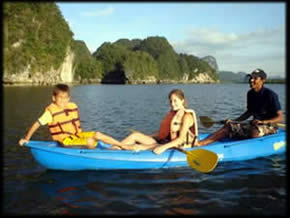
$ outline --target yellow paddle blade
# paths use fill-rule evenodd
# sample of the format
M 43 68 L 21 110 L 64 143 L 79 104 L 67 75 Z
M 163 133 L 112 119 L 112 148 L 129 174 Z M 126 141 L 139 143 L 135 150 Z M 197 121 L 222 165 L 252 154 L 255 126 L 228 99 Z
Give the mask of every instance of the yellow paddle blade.
M 200 120 L 202 125 L 207 128 L 210 128 L 214 123 L 214 122 L 210 117 L 204 116 L 200 116 Z
M 217 154 L 211 151 L 203 149 L 197 149 L 190 151 L 186 151 L 187 157 L 187 161 L 190 166 L 195 169 L 201 172 L 207 173 L 212 171 L 216 167 L 218 162 L 218 158 Z

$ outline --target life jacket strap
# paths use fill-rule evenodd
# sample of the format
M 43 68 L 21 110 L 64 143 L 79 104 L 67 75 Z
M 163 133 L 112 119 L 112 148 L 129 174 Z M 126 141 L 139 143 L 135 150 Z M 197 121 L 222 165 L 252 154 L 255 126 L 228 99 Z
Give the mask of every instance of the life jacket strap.
M 58 123 L 53 125 L 49 125 L 48 124 L 49 128 L 53 128 L 59 126 L 61 128 L 62 128 L 61 125 L 66 124 L 71 122 L 74 123 L 77 121 L 79 121 L 79 118 L 76 118 L 74 119 L 62 122 L 58 122 Z
M 67 116 L 69 112 L 79 111 L 78 110 L 78 108 L 73 108 L 75 109 L 65 109 L 65 110 L 54 113 L 52 113 L 52 115 L 53 117 L 58 115 L 61 114 L 65 113 Z

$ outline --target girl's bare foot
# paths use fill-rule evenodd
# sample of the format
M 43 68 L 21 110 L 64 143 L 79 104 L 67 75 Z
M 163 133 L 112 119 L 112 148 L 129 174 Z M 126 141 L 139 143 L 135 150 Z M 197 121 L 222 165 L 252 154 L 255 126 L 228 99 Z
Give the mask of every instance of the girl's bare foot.
M 112 145 L 111 148 L 108 149 L 115 150 L 122 150 L 122 148 L 120 146 Z
M 197 139 L 194 144 L 194 147 L 198 147 L 202 146 L 202 145 Z

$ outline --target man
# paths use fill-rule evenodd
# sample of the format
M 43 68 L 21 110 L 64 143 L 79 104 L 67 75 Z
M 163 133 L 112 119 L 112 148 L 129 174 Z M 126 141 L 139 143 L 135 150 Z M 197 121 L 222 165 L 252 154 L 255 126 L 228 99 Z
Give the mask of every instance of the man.
M 253 116 L 253 120 L 249 122 L 245 123 L 235 123 L 230 120 L 226 120 L 225 125 L 220 129 L 216 132 L 210 135 L 206 138 L 202 140 L 195 143 L 195 146 L 201 146 L 206 145 L 219 140 L 223 138 L 227 137 L 235 139 L 241 139 L 261 137 L 265 135 L 277 133 L 277 127 L 273 124 L 277 123 L 282 122 L 283 118 L 283 114 L 277 94 L 269 88 L 263 87 L 267 76 L 265 72 L 260 69 L 255 69 L 252 73 L 247 75 L 249 78 L 249 82 L 251 90 L 248 91 L 247 96 L 247 110 L 239 117 L 233 121 L 243 121 L 247 119 L 251 116 Z

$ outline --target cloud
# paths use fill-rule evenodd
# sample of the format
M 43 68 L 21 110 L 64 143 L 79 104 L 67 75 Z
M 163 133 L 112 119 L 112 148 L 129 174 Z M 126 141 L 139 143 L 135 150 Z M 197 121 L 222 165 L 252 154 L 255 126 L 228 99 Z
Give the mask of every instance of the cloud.
M 249 71 L 257 66 L 263 67 L 263 65 L 268 67 L 272 71 L 283 73 L 285 73 L 285 62 L 286 54 L 285 29 L 281 26 L 276 28 L 266 29 L 259 29 L 255 31 L 241 34 L 220 32 L 214 29 L 204 28 L 206 29 L 192 29 L 186 33 L 186 39 L 182 41 L 174 42 L 172 44 L 176 51 L 176 52 L 190 54 L 200 57 L 211 55 L 216 58 L 220 70 L 245 71 Z M 271 63 L 276 63 L 273 65 L 269 64 Z
M 108 16 L 112 14 L 113 14 L 114 10 L 115 9 L 111 7 L 107 7 L 107 8 L 101 10 L 89 11 L 81 12 L 81 15 L 84 16 L 90 17 L 103 16 Z

